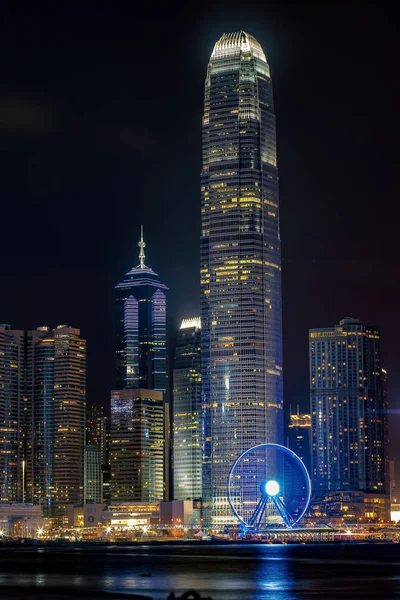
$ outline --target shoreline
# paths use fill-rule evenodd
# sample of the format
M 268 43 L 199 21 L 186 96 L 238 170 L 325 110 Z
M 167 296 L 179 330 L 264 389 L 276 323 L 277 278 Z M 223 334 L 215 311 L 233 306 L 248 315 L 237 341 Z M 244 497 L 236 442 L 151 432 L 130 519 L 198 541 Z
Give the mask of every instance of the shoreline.
M 116 541 L 96 540 L 68 541 L 48 541 L 44 542 L 30 539 L 9 541 L 0 543 L 0 550 L 15 549 L 59 549 L 66 550 L 87 549 L 89 550 L 125 547 L 137 548 L 147 546 L 159 547 L 182 546 L 200 546 L 204 547 L 211 546 L 249 546 L 253 545 L 262 546 L 287 546 L 344 545 L 354 544 L 359 545 L 396 545 L 400 542 L 389 540 L 375 539 L 363 540 L 350 538 L 346 540 L 300 541 L 272 541 L 268 542 L 263 540 L 194 540 L 190 539 L 182 540 L 150 540 L 146 541 L 120 540 Z

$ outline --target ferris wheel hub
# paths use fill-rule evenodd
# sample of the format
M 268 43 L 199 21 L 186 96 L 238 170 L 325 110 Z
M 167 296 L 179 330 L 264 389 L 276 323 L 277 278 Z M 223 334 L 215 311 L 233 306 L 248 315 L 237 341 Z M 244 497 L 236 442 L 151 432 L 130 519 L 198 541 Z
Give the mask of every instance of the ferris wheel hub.
M 270 480 L 265 483 L 265 487 L 264 489 L 266 494 L 271 497 L 274 497 L 279 494 L 280 488 L 279 483 L 274 480 Z

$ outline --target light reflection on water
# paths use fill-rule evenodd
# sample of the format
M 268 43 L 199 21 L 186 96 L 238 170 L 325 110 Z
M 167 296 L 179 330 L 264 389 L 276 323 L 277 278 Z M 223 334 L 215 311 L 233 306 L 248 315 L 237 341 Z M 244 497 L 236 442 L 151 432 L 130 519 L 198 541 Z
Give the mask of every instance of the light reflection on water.
M 37 573 L 35 577 L 35 585 L 38 586 L 44 586 L 46 583 L 46 576 L 42 573 Z
M 9 598 L 2 593 L 1 586 L 15 586 L 20 591 L 26 590 L 61 589 L 75 594 L 79 588 L 79 599 L 86 600 L 84 591 L 101 594 L 105 592 L 142 593 L 156 600 L 165 600 L 172 590 L 178 595 L 192 588 L 214 600 L 231 600 L 244 598 L 251 600 L 281 600 L 325 598 L 346 600 L 352 598 L 383 598 L 389 600 L 400 597 L 400 545 L 367 545 L 282 546 L 220 545 L 195 546 L 183 545 L 179 546 L 80 549 L 71 551 L 59 549 L 0 551 L 0 597 Z M 15 596 L 23 600 L 30 595 Z

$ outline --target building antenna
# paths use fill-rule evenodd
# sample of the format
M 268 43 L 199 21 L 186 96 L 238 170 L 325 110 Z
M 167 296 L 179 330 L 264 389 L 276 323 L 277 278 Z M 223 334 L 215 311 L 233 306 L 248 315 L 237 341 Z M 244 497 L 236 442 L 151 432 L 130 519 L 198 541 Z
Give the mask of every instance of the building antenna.
M 143 225 L 141 225 L 141 238 L 139 242 L 138 243 L 139 249 L 140 247 L 139 258 L 140 261 L 139 268 L 143 269 L 146 268 L 145 263 L 144 265 L 145 254 L 144 249 L 146 245 L 146 244 L 143 239 Z

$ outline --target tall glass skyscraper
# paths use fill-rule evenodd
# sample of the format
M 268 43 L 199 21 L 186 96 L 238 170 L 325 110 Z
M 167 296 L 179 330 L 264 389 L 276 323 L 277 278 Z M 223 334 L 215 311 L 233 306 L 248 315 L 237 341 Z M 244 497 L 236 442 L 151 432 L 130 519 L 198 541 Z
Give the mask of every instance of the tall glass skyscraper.
M 24 498 L 24 422 L 25 370 L 24 331 L 11 329 L 9 325 L 1 324 L 0 329 L 0 502 L 21 502 Z
M 51 331 L 49 327 L 40 327 L 34 331 L 11 330 L 8 325 L 0 325 L 0 502 L 17 502 L 26 501 L 41 505 L 47 517 L 63 513 L 67 504 L 83 502 L 86 389 L 86 342 L 80 336 L 80 330 L 62 324 Z
M 139 265 L 128 272 L 123 282 L 116 286 L 116 389 L 111 394 L 111 492 L 114 500 L 140 500 L 169 498 L 170 429 L 167 390 L 166 317 L 167 288 L 153 270 L 145 265 L 145 245 L 142 227 L 139 245 Z
M 203 442 L 203 495 L 206 519 L 214 523 L 232 522 L 226 495 L 227 476 L 232 463 L 242 451 L 262 442 L 281 442 L 283 437 L 282 396 L 281 277 L 278 182 L 275 121 L 270 70 L 262 46 L 250 35 L 242 31 L 223 35 L 214 46 L 207 70 L 203 124 L 203 151 L 201 185 L 202 206 L 201 261 L 202 381 L 204 435 Z
M 124 281 L 116 286 L 116 389 L 123 389 L 141 388 L 161 391 L 166 395 L 166 293 L 168 289 L 160 280 L 159 276 L 144 263 L 145 256 L 144 249 L 146 245 L 143 239 L 143 230 L 142 230 L 139 259 L 139 265 L 128 272 Z
M 388 495 L 388 456 L 386 374 L 380 363 L 380 333 L 377 327 L 365 325 L 358 319 L 346 318 L 334 327 L 309 330 L 310 369 L 310 398 L 312 418 L 312 475 L 314 492 L 341 491 L 363 491 Z
M 68 504 L 83 502 L 84 470 L 86 387 L 86 341 L 80 337 L 80 330 L 61 324 L 53 330 L 47 327 L 41 327 L 37 330 L 27 332 L 27 489 L 26 496 L 28 500 L 41 505 L 47 516 L 60 515 Z
M 200 317 L 183 320 L 177 335 L 173 375 L 173 465 L 174 487 L 174 500 L 199 499 L 202 495 L 202 461 L 201 438 L 201 353 L 200 349 L 201 337 L 201 326 Z

